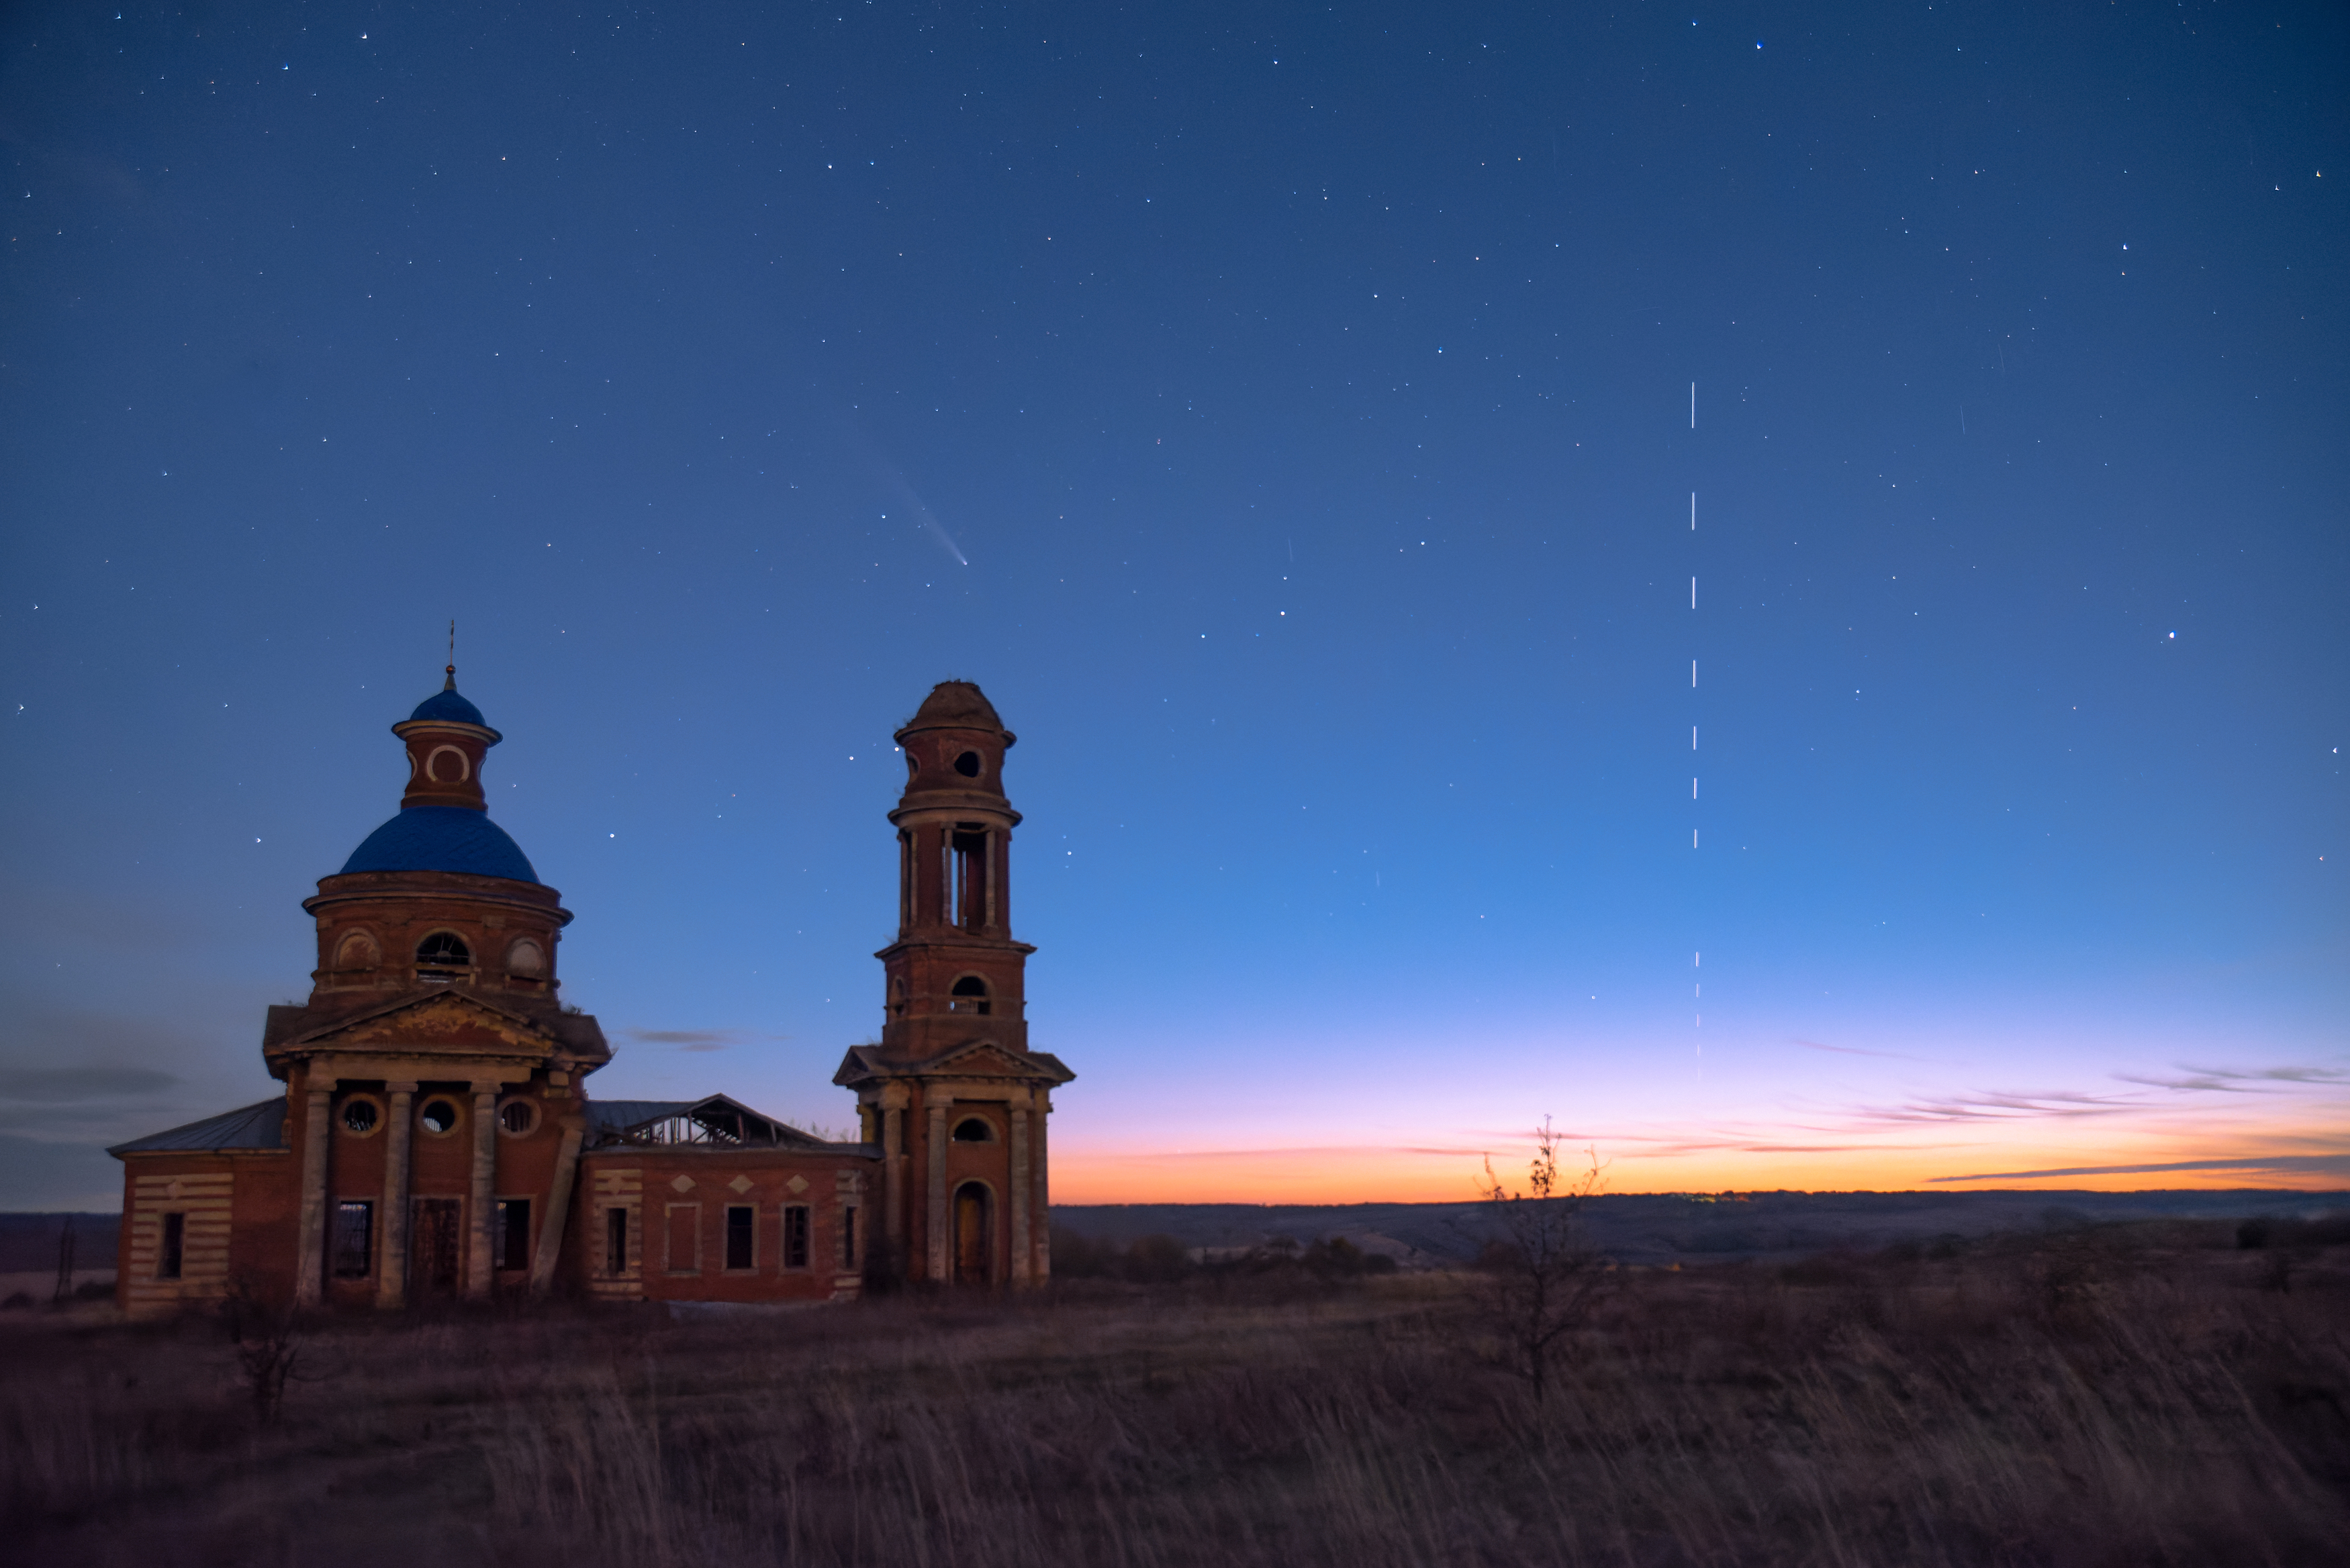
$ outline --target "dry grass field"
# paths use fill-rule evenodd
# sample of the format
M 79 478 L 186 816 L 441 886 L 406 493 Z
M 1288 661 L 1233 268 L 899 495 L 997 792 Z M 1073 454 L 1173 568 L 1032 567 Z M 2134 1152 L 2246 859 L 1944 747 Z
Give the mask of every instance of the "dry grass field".
M 1773 1266 L 1622 1272 L 1561 1364 L 1543 1408 L 1508 1371 L 1462 1275 L 1320 1279 L 1295 1265 L 1200 1273 L 1152 1285 L 1085 1279 L 1017 1303 L 895 1297 L 845 1309 L 684 1317 L 567 1307 L 321 1324 L 303 1335 L 278 1419 L 260 1419 L 224 1322 L 124 1326 L 100 1307 L 0 1314 L 0 1477 L 12 1562 L 135 1565 L 619 1564 L 1125 1565 L 1230 1564 L 1976 1564 L 2342 1563 L 2350 1533 L 2350 1247 L 2238 1247 L 2232 1227 L 2170 1222 Z

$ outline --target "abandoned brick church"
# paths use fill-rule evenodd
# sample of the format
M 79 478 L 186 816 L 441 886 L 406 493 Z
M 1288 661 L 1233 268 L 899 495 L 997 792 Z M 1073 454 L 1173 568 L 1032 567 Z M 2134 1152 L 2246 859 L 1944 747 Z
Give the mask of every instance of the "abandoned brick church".
M 1014 811 L 1001 787 L 1004 753 L 1015 741 L 975 684 L 941 683 L 898 734 L 909 777 L 891 820 L 899 846 L 898 938 L 883 950 L 887 1010 L 878 1042 L 851 1047 L 833 1081 L 857 1095 L 861 1142 L 824 1142 L 722 1095 L 687 1103 L 595 1099 L 587 1082 L 612 1055 L 595 1018 L 560 1002 L 557 952 L 571 914 L 486 810 L 481 767 L 501 735 L 456 689 L 452 666 L 446 684 L 392 730 L 406 744 L 410 780 L 398 814 L 373 832 L 303 906 L 317 919 L 317 967 L 307 1004 L 269 1009 L 261 1051 L 284 1096 L 112 1148 L 125 1168 L 118 1298 L 131 1315 L 157 1315 L 238 1291 L 267 1303 L 390 1310 L 434 1294 L 472 1299 L 560 1289 L 615 1300 L 761 1302 L 847 1300 L 873 1274 L 970 1286 L 1036 1285 L 1048 1276 L 1046 1121 L 1053 1089 L 1074 1077 L 1053 1055 L 1027 1050 L 1022 944 L 1010 932 L 1009 874 Z

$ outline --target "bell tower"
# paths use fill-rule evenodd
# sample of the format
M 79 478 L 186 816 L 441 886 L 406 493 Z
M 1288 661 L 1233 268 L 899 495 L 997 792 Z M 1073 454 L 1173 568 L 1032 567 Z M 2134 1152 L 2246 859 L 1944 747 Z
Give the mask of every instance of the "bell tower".
M 892 1056 L 922 1059 L 948 1045 L 985 1038 L 1021 1051 L 1026 1044 L 1024 993 L 1024 959 L 1034 949 L 1011 936 L 1009 873 L 1011 832 L 1022 819 L 1002 792 L 1003 755 L 1015 742 L 975 684 L 951 681 L 938 686 L 910 722 L 894 734 L 908 764 L 907 786 L 889 819 L 899 831 L 899 939 L 878 955 L 885 965 L 887 1003 L 880 1046 Z
M 1003 756 L 1016 740 L 974 683 L 940 683 L 895 737 L 907 761 L 907 786 L 889 818 L 898 832 L 899 913 L 897 940 L 876 955 L 885 965 L 885 1014 L 878 1041 L 851 1049 L 835 1081 L 858 1091 L 867 1140 L 883 1145 L 887 1234 L 899 1265 L 910 1277 L 941 1283 L 1029 1285 L 1048 1275 L 1045 1123 L 1051 1088 L 1075 1076 L 1053 1056 L 1028 1051 L 1024 962 L 1035 949 L 1012 935 L 1010 878 L 1012 830 L 1023 820 L 1003 792 Z

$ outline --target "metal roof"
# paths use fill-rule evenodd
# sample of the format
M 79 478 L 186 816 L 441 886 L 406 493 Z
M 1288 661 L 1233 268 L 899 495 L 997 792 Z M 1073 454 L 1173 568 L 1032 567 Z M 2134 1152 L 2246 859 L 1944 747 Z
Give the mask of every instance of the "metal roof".
M 411 714 L 409 722 L 456 722 L 485 729 L 489 727 L 478 709 L 455 691 L 452 675 L 444 690 L 431 696 L 418 705 Z
M 282 1096 L 257 1104 L 109 1147 L 109 1153 L 117 1156 L 139 1152 L 181 1151 L 278 1150 L 286 1147 L 285 1138 L 286 1102 Z
M 595 1136 L 590 1144 L 627 1143 L 707 1147 L 786 1147 L 812 1149 L 855 1148 L 859 1145 L 833 1145 L 719 1094 L 693 1101 L 613 1100 L 589 1102 L 586 1111 Z
M 340 874 L 404 871 L 453 872 L 537 884 L 535 869 L 516 843 L 481 810 L 463 806 L 421 805 L 408 807 L 376 829 L 349 857 Z

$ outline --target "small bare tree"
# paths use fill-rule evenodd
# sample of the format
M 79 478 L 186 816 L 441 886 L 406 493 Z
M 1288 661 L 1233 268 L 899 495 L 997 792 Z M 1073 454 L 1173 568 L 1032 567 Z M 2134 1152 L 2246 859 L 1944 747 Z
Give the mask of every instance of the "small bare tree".
M 239 1375 L 258 1425 L 274 1426 L 281 1413 L 286 1382 L 310 1380 L 309 1375 L 299 1370 L 304 1352 L 303 1321 L 294 1307 L 274 1307 L 262 1303 L 246 1283 L 234 1282 L 222 1305 Z
M 1513 1190 L 1495 1174 L 1488 1156 L 1480 1189 L 1487 1215 L 1489 1239 L 1480 1257 L 1480 1303 L 1484 1316 L 1504 1345 L 1513 1371 L 1527 1382 L 1538 1407 L 1547 1397 L 1550 1369 L 1565 1337 L 1586 1323 L 1614 1281 L 1614 1262 L 1590 1243 L 1583 1211 L 1600 1186 L 1604 1166 L 1590 1148 L 1582 1173 L 1562 1175 L 1558 1162 L 1559 1138 L 1547 1116 L 1535 1133 L 1536 1149 L 1523 1190 Z

